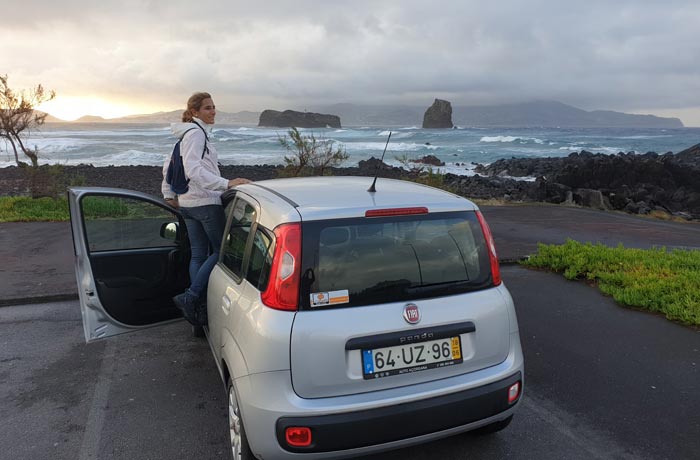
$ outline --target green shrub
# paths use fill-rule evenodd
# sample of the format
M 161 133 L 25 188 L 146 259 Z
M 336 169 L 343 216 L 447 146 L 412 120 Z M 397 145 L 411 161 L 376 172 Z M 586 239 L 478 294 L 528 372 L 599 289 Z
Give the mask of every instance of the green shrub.
M 56 198 L 44 197 L 40 198 L 22 197 L 0 197 L 0 222 L 31 222 L 64 221 L 70 220 L 68 205 L 66 197 Z M 123 200 L 119 198 L 103 197 L 94 197 L 88 196 L 83 199 L 83 208 L 84 216 L 89 219 L 104 219 L 132 217 L 145 217 L 146 212 L 140 204 L 130 206 Z
M 545 268 L 562 273 L 568 279 L 585 279 L 596 283 L 602 292 L 613 297 L 615 301 L 622 305 L 644 309 L 654 312 L 662 313 L 669 319 L 693 325 L 700 325 L 700 251 L 673 250 L 668 252 L 665 248 L 641 249 L 626 248 L 621 245 L 612 248 L 599 244 L 584 243 L 568 240 L 564 245 L 538 245 L 538 252 L 522 263 L 529 267 Z
M 68 206 L 66 197 L 57 199 L 44 197 L 35 199 L 28 197 L 0 197 L 0 222 L 21 222 L 44 221 L 65 221 L 69 220 Z
M 316 139 L 313 134 L 303 135 L 293 126 L 285 138 L 278 135 L 278 143 L 293 155 L 284 157 L 285 168 L 279 172 L 279 177 L 287 177 L 321 175 L 327 174 L 330 168 L 338 166 L 349 157 L 343 147 L 334 147 L 335 140 Z

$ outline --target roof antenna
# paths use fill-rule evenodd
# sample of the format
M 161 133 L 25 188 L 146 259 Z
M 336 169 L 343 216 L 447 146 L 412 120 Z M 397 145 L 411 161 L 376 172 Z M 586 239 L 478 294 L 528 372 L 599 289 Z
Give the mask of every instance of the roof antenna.
M 375 176 L 373 182 L 367 191 L 371 193 L 377 192 L 375 186 L 379 172 L 380 167 L 383 162 L 384 155 L 385 155 L 392 132 L 390 131 L 389 130 L 389 135 L 379 164 L 378 164 L 375 172 Z

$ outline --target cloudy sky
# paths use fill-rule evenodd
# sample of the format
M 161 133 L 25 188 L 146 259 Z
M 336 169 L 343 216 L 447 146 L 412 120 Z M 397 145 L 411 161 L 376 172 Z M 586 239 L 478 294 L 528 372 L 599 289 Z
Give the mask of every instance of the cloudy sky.
M 429 106 L 436 96 L 458 105 L 479 105 L 554 99 L 587 110 L 602 109 L 680 117 L 687 126 L 700 126 L 700 0 L 590 0 L 585 2 L 562 0 L 448 0 L 399 0 L 191 1 L 122 0 L 114 3 L 83 0 L 0 0 L 2 23 L 0 30 L 0 74 L 8 74 L 11 87 L 26 88 L 39 83 L 59 94 L 49 112 L 68 119 L 91 113 L 108 117 L 182 108 L 192 91 L 210 91 L 219 109 L 227 111 L 298 108 L 336 102 Z

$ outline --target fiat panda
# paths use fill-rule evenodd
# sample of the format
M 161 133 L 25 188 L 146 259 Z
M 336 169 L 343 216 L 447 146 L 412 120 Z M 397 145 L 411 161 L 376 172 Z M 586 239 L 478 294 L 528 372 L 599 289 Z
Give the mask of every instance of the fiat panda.
M 228 395 L 228 415 L 233 459 L 338 458 L 358 456 L 425 442 L 471 430 L 493 432 L 507 427 L 523 395 L 523 359 L 515 310 L 510 294 L 501 279 L 494 242 L 485 219 L 475 204 L 460 196 L 412 182 L 380 179 L 374 190 L 368 177 L 316 177 L 266 180 L 240 186 L 221 197 L 228 217 L 218 262 L 210 276 L 207 294 L 208 324 L 203 330 Z M 69 195 L 78 285 L 87 342 L 182 319 L 171 298 L 188 287 L 188 241 L 182 216 L 160 199 L 139 192 L 106 188 L 71 188 Z

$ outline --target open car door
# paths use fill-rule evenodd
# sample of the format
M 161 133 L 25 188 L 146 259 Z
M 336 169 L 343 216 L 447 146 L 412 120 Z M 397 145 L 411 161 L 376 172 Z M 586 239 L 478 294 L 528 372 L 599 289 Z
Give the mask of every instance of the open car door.
M 74 249 L 76 274 L 85 336 L 87 342 L 118 334 L 135 331 L 153 325 L 181 318 L 182 314 L 174 305 L 171 297 L 185 290 L 189 284 L 188 267 L 190 251 L 184 220 L 177 210 L 170 207 L 162 200 L 140 192 L 113 188 L 80 187 L 69 189 L 68 193 Z

